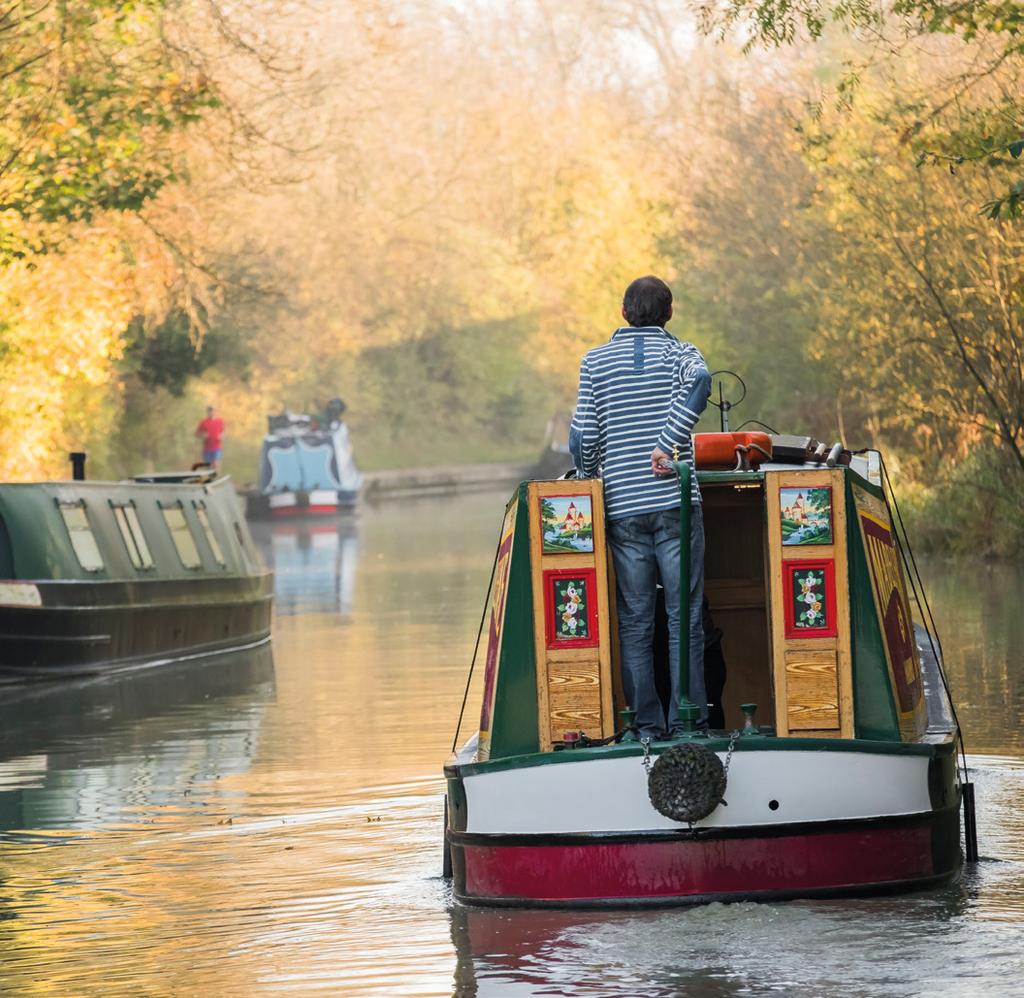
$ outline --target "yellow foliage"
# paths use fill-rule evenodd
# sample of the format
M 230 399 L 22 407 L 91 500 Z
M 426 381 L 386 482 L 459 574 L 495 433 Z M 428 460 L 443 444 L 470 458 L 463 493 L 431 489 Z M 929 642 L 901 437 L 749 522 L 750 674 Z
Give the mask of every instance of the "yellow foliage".
M 0 480 L 27 480 L 67 474 L 67 452 L 79 449 L 102 450 L 102 441 L 112 433 L 118 413 L 117 363 L 122 356 L 124 330 L 142 302 L 157 308 L 157 288 L 166 288 L 167 276 L 173 272 L 173 262 L 156 246 L 139 241 L 137 256 L 132 260 L 125 252 L 126 227 L 81 227 L 68 242 L 65 252 L 27 258 L 0 269 L 0 336 L 0 432 L 5 442 L 0 452 Z
M 309 92 L 283 101 L 248 55 L 209 24 L 196 33 L 212 43 L 219 93 L 237 102 L 228 114 L 169 141 L 188 159 L 192 182 L 165 189 L 139 220 L 105 218 L 67 241 L 64 254 L 23 260 L 0 274 L 0 429 L 9 443 L 0 459 L 0 475 L 10 478 L 62 472 L 66 450 L 87 446 L 95 453 L 127 404 L 162 418 L 172 387 L 155 396 L 139 378 L 120 386 L 122 338 L 129 319 L 151 329 L 172 306 L 192 324 L 195 349 L 203 349 L 206 324 L 224 323 L 249 357 L 247 381 L 213 368 L 174 402 L 175 428 L 153 421 L 145 461 L 179 460 L 193 441 L 180 426 L 189 407 L 213 397 L 229 419 L 229 457 L 255 448 L 266 412 L 347 393 L 376 358 L 360 417 L 379 424 L 398 409 L 428 438 L 422 382 L 448 385 L 467 425 L 513 423 L 519 436 L 540 435 L 552 409 L 571 404 L 581 355 L 619 325 L 621 294 L 631 279 L 653 271 L 675 284 L 679 306 L 674 331 L 694 335 L 713 363 L 753 374 L 747 416 L 790 419 L 809 432 L 826 433 L 834 411 L 865 441 L 880 428 L 939 449 L 948 438 L 973 446 L 986 399 L 951 359 L 948 325 L 919 272 L 928 273 L 975 350 L 997 366 L 1004 343 L 1019 344 L 1019 277 L 1024 251 L 1020 235 L 976 216 L 986 180 L 979 169 L 962 178 L 914 169 L 892 101 L 897 83 L 866 78 L 854 113 L 822 113 L 798 135 L 793 124 L 826 64 L 729 62 L 729 51 L 645 28 L 640 11 L 661 8 L 624 2 L 605 24 L 584 0 L 555 5 L 455 5 L 442 21 L 426 0 L 393 5 L 357 1 L 316 7 L 312 29 L 296 4 L 274 21 L 275 81 L 292 58 Z M 40 141 L 55 149 L 83 123 L 70 114 L 49 122 Z M 417 381 L 375 356 L 387 352 L 437 366 Z M 465 345 L 494 332 L 509 348 L 487 362 Z M 153 81 L 152 99 L 166 102 L 184 78 L 169 70 Z M 257 40 L 268 41 L 256 0 L 238 6 Z M 259 288 L 240 306 L 227 304 L 240 285 Z M 142 454 L 138 425 L 125 462 Z M 990 378 L 1007 399 L 1012 377 Z M 918 88 L 928 67 L 907 65 Z M 271 154 L 258 141 L 283 133 Z M 523 379 L 541 387 L 524 403 Z

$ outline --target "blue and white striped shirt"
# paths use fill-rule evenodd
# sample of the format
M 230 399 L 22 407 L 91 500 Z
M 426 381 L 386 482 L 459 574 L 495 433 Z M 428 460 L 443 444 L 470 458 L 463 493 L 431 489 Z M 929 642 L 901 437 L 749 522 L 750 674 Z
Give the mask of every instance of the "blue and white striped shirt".
M 609 520 L 678 507 L 681 502 L 677 477 L 658 477 L 652 474 L 650 456 L 656 446 L 671 456 L 676 449 L 680 460 L 688 460 L 691 470 L 691 502 L 701 503 L 694 463 L 691 433 L 710 396 L 710 377 L 704 358 L 694 345 L 681 342 L 661 327 L 620 327 L 609 342 L 586 353 L 581 364 L 577 406 L 570 428 L 570 450 L 581 477 L 603 477 L 606 514 Z

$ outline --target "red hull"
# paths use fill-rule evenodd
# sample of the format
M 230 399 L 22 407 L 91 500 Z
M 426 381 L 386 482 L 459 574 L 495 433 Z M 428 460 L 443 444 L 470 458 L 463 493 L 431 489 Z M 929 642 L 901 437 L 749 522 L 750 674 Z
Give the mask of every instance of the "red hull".
M 508 904 L 590 904 L 657 903 L 854 893 L 925 885 L 953 875 L 960 865 L 958 811 L 906 821 L 874 822 L 856 828 L 806 831 L 796 834 L 757 834 L 709 839 L 635 839 L 608 842 L 578 839 L 537 845 L 476 843 L 453 836 L 457 896 L 469 902 Z
M 274 517 L 281 518 L 293 518 L 311 515 L 332 515 L 338 512 L 338 505 L 313 505 L 297 506 L 281 507 L 272 508 L 271 512 Z

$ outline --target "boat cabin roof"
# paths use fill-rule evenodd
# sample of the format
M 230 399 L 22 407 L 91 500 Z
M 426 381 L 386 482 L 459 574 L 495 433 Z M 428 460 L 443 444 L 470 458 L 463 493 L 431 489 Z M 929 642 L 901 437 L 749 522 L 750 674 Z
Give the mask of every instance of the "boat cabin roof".
M 0 580 L 108 580 L 193 578 L 197 575 L 253 574 L 265 571 L 245 522 L 240 501 L 229 478 L 202 473 L 179 473 L 168 476 L 148 476 L 126 481 L 62 481 L 0 484 Z
M 206 484 L 216 481 L 220 477 L 217 471 L 211 468 L 203 468 L 186 471 L 172 472 L 161 472 L 147 473 L 133 476 L 131 482 L 146 484 Z
M 738 482 L 763 480 L 767 472 L 794 472 L 821 471 L 825 465 L 795 465 L 791 463 L 775 462 L 764 462 L 755 468 L 748 470 L 712 470 L 698 469 L 697 474 L 699 482 Z M 856 455 L 850 461 L 848 469 L 865 482 L 877 488 L 882 487 L 878 464 L 867 457 Z

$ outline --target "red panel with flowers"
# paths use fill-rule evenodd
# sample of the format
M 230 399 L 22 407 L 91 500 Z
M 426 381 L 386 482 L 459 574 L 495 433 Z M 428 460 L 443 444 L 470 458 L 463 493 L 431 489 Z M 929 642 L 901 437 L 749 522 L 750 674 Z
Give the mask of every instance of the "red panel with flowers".
M 549 570 L 544 572 L 544 588 L 547 647 L 551 649 L 562 648 L 591 647 L 598 645 L 597 586 L 595 568 Z
M 783 562 L 783 587 L 785 607 L 785 637 L 790 639 L 828 637 L 837 636 L 834 561 L 830 560 L 789 560 Z

